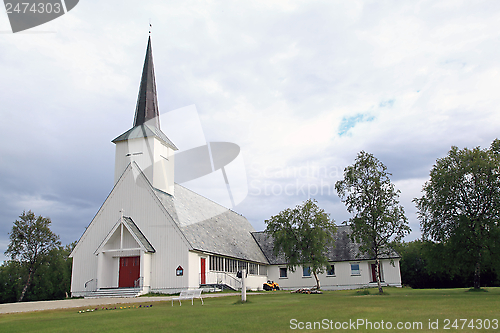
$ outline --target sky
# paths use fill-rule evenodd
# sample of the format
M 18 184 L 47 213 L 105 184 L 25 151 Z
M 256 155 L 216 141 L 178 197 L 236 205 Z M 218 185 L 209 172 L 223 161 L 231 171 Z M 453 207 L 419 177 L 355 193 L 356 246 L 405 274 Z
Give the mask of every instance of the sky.
M 184 109 L 196 115 L 196 130 L 184 131 L 185 139 L 198 135 L 208 142 L 229 142 L 240 146 L 237 182 L 248 189 L 230 208 L 245 216 L 256 230 L 264 230 L 266 219 L 311 197 L 339 224 L 351 217 L 334 190 L 335 183 L 361 150 L 372 154 L 385 164 L 400 195 L 412 232 L 405 240 L 420 238 L 420 230 L 413 199 L 422 195 L 421 190 L 436 159 L 445 156 L 451 147 L 488 147 L 500 134 L 500 1 L 321 1 L 307 0 L 271 1 L 105 1 L 83 0 L 68 13 L 43 25 L 13 35 L 5 10 L 0 13 L 0 261 L 4 259 L 13 222 L 25 211 L 52 218 L 52 231 L 60 235 L 63 245 L 78 240 L 114 186 L 114 139 L 132 126 L 150 23 L 159 108 L 168 121 L 162 121 L 162 130 L 174 143 L 179 134 L 173 115 Z

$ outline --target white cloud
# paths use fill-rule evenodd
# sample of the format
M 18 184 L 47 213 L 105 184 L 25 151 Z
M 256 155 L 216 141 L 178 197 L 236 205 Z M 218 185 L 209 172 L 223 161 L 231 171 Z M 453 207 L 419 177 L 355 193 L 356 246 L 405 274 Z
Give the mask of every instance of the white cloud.
M 361 149 L 372 153 L 387 165 L 402 193 L 401 197 L 414 229 L 418 224 L 410 198 L 419 196 L 420 188 L 436 158 L 444 156 L 452 144 L 461 147 L 488 146 L 498 134 L 499 125 L 497 92 L 500 87 L 499 65 L 500 3 L 488 1 L 339 2 L 325 1 L 274 1 L 245 2 L 151 1 L 139 6 L 133 1 L 84 1 L 63 17 L 36 28 L 33 32 L 56 31 L 52 33 L 0 34 L 0 88 L 4 92 L 0 114 L 0 178 L 3 194 L 12 194 L 12 205 L 0 204 L 0 244 L 4 243 L 7 232 L 22 206 L 50 215 L 68 240 L 77 239 L 112 187 L 114 148 L 110 141 L 132 125 L 150 18 L 153 25 L 152 40 L 160 109 L 164 112 L 192 105 L 196 105 L 206 141 L 232 141 L 241 147 L 249 174 L 249 192 L 255 184 L 274 186 L 334 182 L 336 177 L 266 177 L 262 170 L 329 168 L 337 170 L 336 178 Z M 250 195 L 236 208 L 260 230 L 263 226 L 263 220 L 285 208 L 301 203 L 302 195 Z M 317 198 L 339 223 L 349 216 L 335 195 L 324 195 Z M 341 121 L 361 114 L 374 119 L 357 123 L 340 137 Z M 9 30 L 7 15 L 0 15 L 0 31 Z

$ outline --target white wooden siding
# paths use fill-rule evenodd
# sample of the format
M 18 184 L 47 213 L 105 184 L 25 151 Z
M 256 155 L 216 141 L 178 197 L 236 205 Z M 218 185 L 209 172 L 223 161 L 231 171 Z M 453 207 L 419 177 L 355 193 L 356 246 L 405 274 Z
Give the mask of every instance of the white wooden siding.
M 97 278 L 97 256 L 93 253 L 98 247 L 121 216 L 120 210 L 124 210 L 124 216 L 130 216 L 156 251 L 151 257 L 151 290 L 168 292 L 166 286 L 173 288 L 185 288 L 189 286 L 188 277 L 186 272 L 182 278 L 175 275 L 175 269 L 179 266 L 188 267 L 188 257 L 189 245 L 173 220 L 160 203 L 149 183 L 137 167 L 131 164 L 120 179 L 84 233 L 72 254 L 73 260 L 73 266 L 71 292 L 76 295 L 84 290 L 84 285 L 86 281 Z
M 351 289 L 373 286 L 377 284 L 371 283 L 371 261 L 347 261 L 345 262 L 338 262 L 332 263 L 335 267 L 335 275 L 331 276 L 327 276 L 326 272 L 318 275 L 320 281 L 321 289 L 326 290 Z M 316 286 L 316 281 L 313 275 L 309 277 L 303 277 L 303 272 L 302 267 L 297 267 L 294 273 L 287 269 L 287 278 L 280 278 L 278 270 L 286 265 L 270 265 L 268 268 L 268 279 L 277 282 L 282 289 L 310 288 Z M 389 260 L 381 260 L 384 279 L 384 283 L 388 285 L 400 287 L 401 283 L 399 268 L 399 259 L 394 259 L 394 267 Z M 359 263 L 360 271 L 360 275 L 351 275 L 351 263 Z
M 122 141 L 116 143 L 115 158 L 115 184 L 118 180 L 130 162 L 135 161 L 144 173 L 147 178 L 154 187 L 172 195 L 174 194 L 174 151 L 165 145 L 155 137 L 149 137 L 145 138 L 139 138 Z

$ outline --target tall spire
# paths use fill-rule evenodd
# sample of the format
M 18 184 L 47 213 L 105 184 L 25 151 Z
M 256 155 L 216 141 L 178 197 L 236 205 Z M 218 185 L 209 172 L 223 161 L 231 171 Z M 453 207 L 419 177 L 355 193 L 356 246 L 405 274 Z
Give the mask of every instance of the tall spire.
M 151 42 L 151 38 L 149 35 L 146 55 L 144 63 L 142 76 L 141 80 L 134 121 L 134 127 L 148 122 L 148 124 L 160 129 L 158 105 L 153 62 Z

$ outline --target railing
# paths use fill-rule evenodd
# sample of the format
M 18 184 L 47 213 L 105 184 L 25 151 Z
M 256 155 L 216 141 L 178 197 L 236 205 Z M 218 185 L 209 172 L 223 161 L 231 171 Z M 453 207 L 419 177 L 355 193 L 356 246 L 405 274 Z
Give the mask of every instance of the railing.
M 87 281 L 86 280 L 84 287 L 85 285 L 85 291 L 88 292 L 92 292 L 97 290 L 97 279 L 92 279 Z
M 240 279 L 238 279 L 230 274 L 226 272 L 207 272 L 205 275 L 205 284 L 209 284 L 226 285 L 236 290 L 240 290 L 242 286 Z M 201 286 L 201 273 L 199 276 L 199 283 Z
M 144 284 L 144 277 L 140 277 L 134 281 L 134 288 L 142 288 Z

